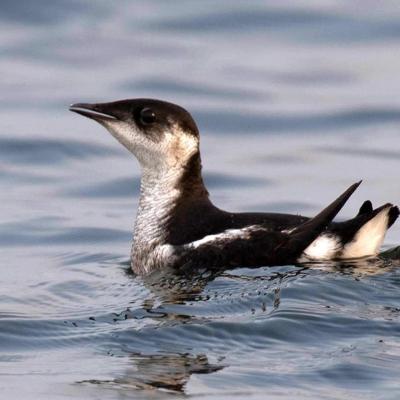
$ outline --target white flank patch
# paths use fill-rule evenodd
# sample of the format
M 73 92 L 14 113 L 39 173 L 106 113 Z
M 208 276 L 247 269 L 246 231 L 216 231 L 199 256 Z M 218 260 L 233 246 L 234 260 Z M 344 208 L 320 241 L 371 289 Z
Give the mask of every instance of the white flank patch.
M 217 242 L 220 240 L 231 240 L 241 238 L 246 239 L 250 238 L 249 234 L 252 230 L 257 229 L 259 230 L 263 228 L 255 226 L 249 226 L 245 228 L 241 229 L 230 229 L 222 232 L 218 234 L 210 235 L 206 236 L 201 239 L 197 240 L 184 246 L 189 246 L 193 248 L 196 248 L 207 243 L 213 242 Z
M 158 246 L 156 249 L 157 256 L 161 258 L 162 259 L 168 259 L 172 257 L 174 253 L 175 249 L 173 245 L 167 244 L 163 244 L 165 245 Z
M 388 222 L 388 215 L 391 207 L 387 207 L 380 212 L 372 219 L 362 226 L 356 234 L 354 238 L 350 243 L 346 244 L 340 257 L 341 259 L 356 258 L 375 255 L 378 253 L 386 234 Z
M 302 260 L 304 261 L 304 258 L 310 260 L 329 260 L 335 258 L 336 254 L 340 248 L 340 239 L 330 234 L 321 234 L 305 249 L 299 261 Z

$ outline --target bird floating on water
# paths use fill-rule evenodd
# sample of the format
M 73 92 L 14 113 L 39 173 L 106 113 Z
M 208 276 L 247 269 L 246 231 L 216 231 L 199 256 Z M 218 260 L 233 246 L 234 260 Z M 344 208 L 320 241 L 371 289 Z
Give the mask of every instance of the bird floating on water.
M 140 197 L 134 232 L 131 260 L 132 269 L 138 274 L 144 275 L 167 267 L 188 272 L 208 268 L 214 270 L 238 267 L 251 267 L 288 264 L 309 261 L 336 260 L 351 259 L 377 255 L 382 244 L 387 230 L 399 216 L 399 208 L 388 203 L 374 210 L 370 201 L 364 201 L 357 216 L 344 222 L 331 222 L 361 182 L 352 185 L 334 201 L 313 218 L 296 215 L 276 213 L 234 213 L 221 210 L 211 202 L 201 174 L 201 160 L 199 146 L 199 132 L 195 122 L 189 113 L 178 105 L 154 99 L 131 99 L 105 103 L 79 103 L 71 105 L 70 110 L 95 120 L 103 126 L 138 159 L 142 171 Z

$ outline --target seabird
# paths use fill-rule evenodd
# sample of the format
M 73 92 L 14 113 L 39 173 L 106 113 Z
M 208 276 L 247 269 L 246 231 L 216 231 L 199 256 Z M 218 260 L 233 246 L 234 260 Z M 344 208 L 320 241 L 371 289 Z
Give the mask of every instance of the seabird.
M 335 260 L 351 259 L 377 255 L 387 230 L 399 216 L 399 208 L 388 203 L 374 210 L 370 201 L 364 202 L 357 216 L 344 222 L 331 222 L 361 182 L 353 184 L 334 201 L 313 218 L 296 215 L 276 213 L 235 213 L 221 210 L 212 203 L 202 177 L 199 144 L 199 132 L 194 120 L 184 108 L 168 102 L 152 99 L 130 99 L 105 103 L 79 103 L 71 105 L 70 110 L 96 121 L 102 125 L 139 160 L 142 174 L 139 205 L 134 230 L 134 238 L 131 255 L 132 269 L 138 274 L 144 275 L 167 267 L 188 272 L 202 269 L 222 270 L 235 267 L 251 267 L 289 264 L 308 261 Z

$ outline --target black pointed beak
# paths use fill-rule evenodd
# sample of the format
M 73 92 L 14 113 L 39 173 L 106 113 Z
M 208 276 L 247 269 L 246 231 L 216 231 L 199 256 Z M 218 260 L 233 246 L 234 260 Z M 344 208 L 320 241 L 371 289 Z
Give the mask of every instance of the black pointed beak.
M 110 103 L 101 104 L 81 103 L 76 103 L 69 106 L 69 110 L 77 113 L 84 116 L 95 120 L 99 122 L 104 121 L 118 120 L 119 118 L 109 109 L 111 108 L 106 106 Z

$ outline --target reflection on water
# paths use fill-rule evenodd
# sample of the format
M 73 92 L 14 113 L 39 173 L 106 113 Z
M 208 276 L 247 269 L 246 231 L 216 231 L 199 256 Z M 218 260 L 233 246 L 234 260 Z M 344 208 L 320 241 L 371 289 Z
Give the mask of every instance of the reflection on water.
M 132 363 L 132 370 L 127 370 L 125 378 L 116 379 L 112 381 L 104 381 L 92 380 L 80 383 L 89 383 L 103 385 L 110 385 L 115 388 L 151 390 L 164 390 L 176 392 L 184 392 L 184 388 L 192 374 L 206 374 L 216 372 L 222 369 L 224 366 L 211 365 L 205 355 L 192 356 L 188 354 L 143 355 L 141 354 L 133 354 L 129 356 Z
M 224 319 L 230 316 L 223 313 L 224 303 L 229 296 L 234 303 L 235 294 L 219 289 L 218 293 L 211 294 L 206 288 L 209 283 L 218 278 L 225 287 L 231 282 L 241 290 L 235 295 L 243 301 L 244 297 L 253 296 L 252 307 L 247 312 L 254 317 L 260 315 L 272 317 L 279 311 L 282 293 L 286 297 L 285 290 L 290 283 L 306 279 L 317 270 L 330 274 L 353 278 L 357 281 L 368 276 L 381 275 L 389 272 L 394 266 L 392 260 L 376 258 L 349 262 L 310 263 L 301 267 L 283 267 L 261 272 L 256 269 L 226 272 L 216 275 L 206 272 L 191 277 L 175 275 L 171 272 L 156 273 L 142 281 L 152 294 L 143 302 L 141 311 L 129 309 L 113 316 L 114 323 L 132 318 L 148 318 L 156 320 L 158 328 L 178 326 L 182 324 L 204 324 L 220 318 Z M 170 353 L 168 349 L 153 353 L 150 349 L 143 352 L 129 353 L 128 367 L 121 377 L 111 380 L 101 380 L 91 379 L 80 383 L 101 385 L 110 388 L 128 390 L 164 390 L 185 393 L 185 388 L 192 374 L 213 374 L 229 366 L 228 360 L 222 355 L 217 358 L 216 363 L 210 363 L 206 354 L 187 353 Z M 218 311 L 219 315 L 199 317 L 199 312 L 193 313 L 193 308 L 186 305 L 194 302 L 201 303 L 212 303 L 213 314 Z M 389 320 L 400 315 L 400 309 L 387 307 L 385 312 L 380 312 L 378 317 Z M 122 356 L 121 348 L 109 352 L 109 356 Z M 123 352 L 136 345 L 127 342 Z M 355 350 L 351 345 L 349 349 L 343 348 L 344 353 Z M 257 299 L 263 299 L 262 303 L 256 306 Z M 326 305 L 327 310 L 332 311 L 332 305 Z M 175 338 L 179 342 L 180 336 Z M 250 292 L 245 289 L 251 288 Z
M 133 97 L 156 97 L 181 104 L 192 112 L 202 132 L 202 154 L 205 178 L 214 201 L 221 208 L 240 211 L 268 210 L 313 215 L 351 183 L 363 178 L 364 182 L 339 217 L 354 216 L 363 200 L 370 199 L 374 205 L 399 202 L 400 187 L 397 183 L 400 114 L 399 87 L 400 10 L 396 2 L 283 1 L 279 2 L 145 1 L 62 1 L 20 2 L 2 1 L 0 35 L 2 82 L 0 145 L 0 240 L 2 260 L 0 294 L 0 380 L 3 398 L 54 399 L 69 397 L 86 399 L 159 398 L 191 395 L 206 398 L 305 398 L 397 399 L 400 388 L 398 377 L 400 354 L 399 247 L 383 253 L 380 259 L 366 259 L 344 264 L 325 263 L 253 269 L 238 269 L 215 275 L 205 270 L 183 278 L 166 271 L 143 279 L 130 272 L 128 258 L 134 217 L 138 199 L 140 174 L 136 161 L 101 128 L 67 112 L 68 104 L 79 101 L 105 101 Z M 385 250 L 399 243 L 400 223 L 388 232 Z

